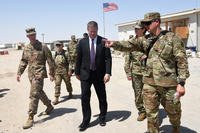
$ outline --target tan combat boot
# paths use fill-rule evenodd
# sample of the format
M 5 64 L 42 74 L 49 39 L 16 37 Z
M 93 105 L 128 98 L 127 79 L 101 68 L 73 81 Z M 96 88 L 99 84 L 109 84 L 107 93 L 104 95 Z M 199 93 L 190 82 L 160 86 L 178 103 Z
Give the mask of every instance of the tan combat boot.
M 57 97 L 54 98 L 56 99 L 52 102 L 53 104 L 54 105 L 55 105 L 59 103 L 59 98 Z
M 47 108 L 44 113 L 47 115 L 49 115 L 53 110 L 54 108 L 51 104 L 47 106 Z
M 143 121 L 146 117 L 146 113 L 140 113 L 137 119 L 137 121 Z
M 23 129 L 27 129 L 33 126 L 33 121 L 34 123 L 33 116 L 34 115 L 29 115 L 29 117 L 25 124 L 23 125 Z

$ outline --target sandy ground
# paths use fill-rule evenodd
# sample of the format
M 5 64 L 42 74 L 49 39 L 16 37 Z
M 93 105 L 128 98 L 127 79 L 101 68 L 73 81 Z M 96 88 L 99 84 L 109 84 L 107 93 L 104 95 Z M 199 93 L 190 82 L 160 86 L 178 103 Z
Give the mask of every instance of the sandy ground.
M 55 106 L 54 112 L 48 116 L 42 116 L 38 117 L 38 114 L 47 108 L 40 102 L 39 104 L 38 113 L 35 117 L 35 123 L 32 128 L 25 130 L 22 129 L 22 125 L 27 119 L 27 115 L 29 100 L 29 87 L 30 85 L 27 76 L 27 70 L 23 75 L 20 83 L 16 83 L 16 73 L 21 55 L 23 51 L 9 50 L 9 55 L 0 55 L 0 133 L 71 133 L 75 133 L 79 132 L 78 127 L 82 119 L 80 96 L 80 82 L 73 77 L 72 80 L 74 98 L 70 100 L 66 100 L 68 95 L 63 82 L 62 86 L 61 99 L 61 103 Z M 97 98 L 93 88 L 92 89 L 91 103 L 92 111 L 92 115 L 90 127 L 84 132 L 89 133 L 142 133 L 146 131 L 146 119 L 142 122 L 136 121 L 137 115 L 137 111 L 134 102 L 134 93 L 131 87 L 131 82 L 126 80 L 126 77 L 123 68 L 124 58 L 113 58 L 113 65 L 111 81 L 106 85 L 108 105 L 107 125 L 104 127 L 100 127 L 97 120 L 99 111 Z M 187 91 L 185 96 L 181 99 L 182 103 L 182 122 L 181 131 L 184 133 L 191 133 L 200 132 L 199 122 L 200 114 L 200 103 L 199 105 L 200 97 L 200 58 L 190 58 L 189 61 L 190 71 L 191 75 L 186 84 Z M 160 113 L 161 130 L 165 132 L 171 132 L 171 127 L 165 112 L 161 106 Z M 49 79 L 45 79 L 44 89 L 50 99 L 54 99 L 54 83 L 50 82 Z

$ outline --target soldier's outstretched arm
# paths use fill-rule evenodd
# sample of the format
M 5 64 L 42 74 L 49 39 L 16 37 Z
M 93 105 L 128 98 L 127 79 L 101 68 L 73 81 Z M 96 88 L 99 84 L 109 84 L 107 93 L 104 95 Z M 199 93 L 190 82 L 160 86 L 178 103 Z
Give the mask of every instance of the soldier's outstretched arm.
M 108 47 L 113 47 L 115 51 L 116 50 L 125 52 L 138 51 L 143 51 L 143 49 L 140 44 L 140 42 L 135 40 L 136 39 L 131 39 L 127 41 L 112 41 L 106 40 L 105 42 L 105 46 Z

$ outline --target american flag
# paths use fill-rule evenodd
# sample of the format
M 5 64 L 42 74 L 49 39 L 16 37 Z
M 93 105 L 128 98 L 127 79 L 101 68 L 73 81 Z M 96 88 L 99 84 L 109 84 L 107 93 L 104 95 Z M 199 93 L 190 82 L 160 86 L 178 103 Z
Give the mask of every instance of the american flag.
M 113 11 L 114 10 L 118 10 L 118 8 L 117 4 L 113 3 L 103 3 L 103 11 L 106 12 Z

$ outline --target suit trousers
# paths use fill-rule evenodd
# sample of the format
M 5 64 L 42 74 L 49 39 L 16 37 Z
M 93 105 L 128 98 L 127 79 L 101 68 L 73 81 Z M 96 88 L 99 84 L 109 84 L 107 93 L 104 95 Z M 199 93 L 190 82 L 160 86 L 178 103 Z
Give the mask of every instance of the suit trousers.
M 105 89 L 105 85 L 103 81 L 104 80 L 98 80 L 98 76 L 96 71 L 90 71 L 90 75 L 88 80 L 81 80 L 81 95 L 82 93 L 81 100 L 82 107 L 83 121 L 85 123 L 89 123 L 91 118 L 91 109 L 90 104 L 91 90 L 90 90 L 92 83 L 94 87 L 98 98 L 99 104 L 100 113 L 99 116 L 99 120 L 101 121 L 105 120 L 106 115 L 107 111 L 107 98 Z

